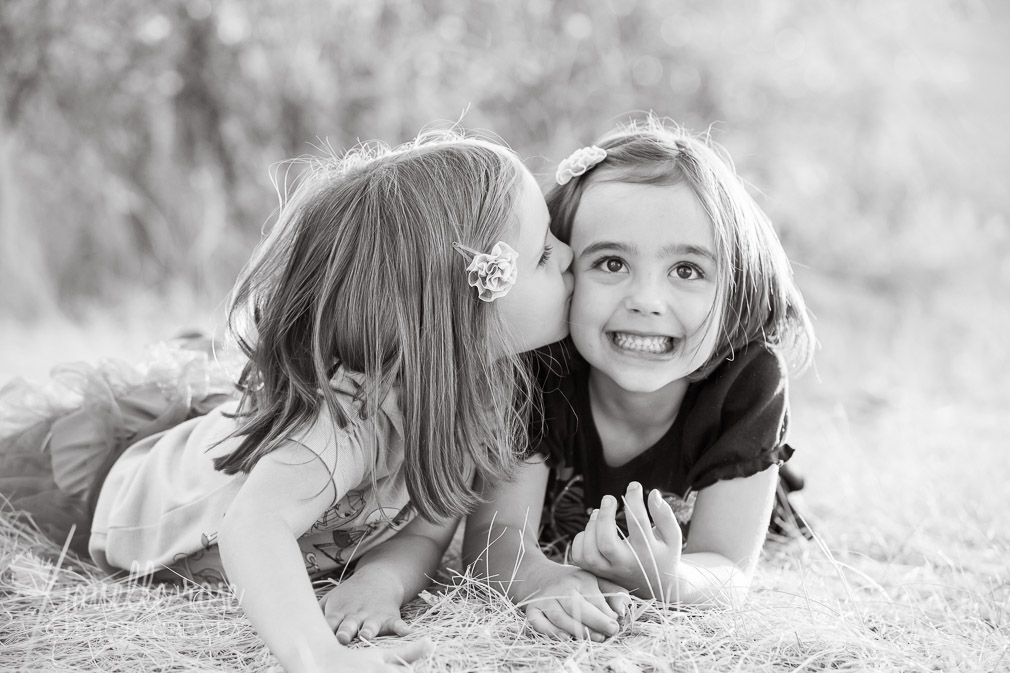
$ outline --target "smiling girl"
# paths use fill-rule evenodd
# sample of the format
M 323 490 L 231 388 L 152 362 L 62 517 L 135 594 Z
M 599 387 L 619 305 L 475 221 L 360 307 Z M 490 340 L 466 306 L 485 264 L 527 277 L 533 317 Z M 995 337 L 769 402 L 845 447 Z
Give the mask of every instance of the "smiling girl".
M 714 144 L 651 118 L 606 136 L 596 146 L 580 149 L 558 167 L 557 185 L 548 196 L 554 234 L 573 248 L 575 284 L 570 313 L 571 339 L 578 354 L 561 353 L 562 375 L 545 387 L 543 426 L 533 446 L 540 457 L 526 462 L 517 480 L 501 488 L 468 521 L 465 554 L 474 567 L 525 608 L 532 627 L 555 636 L 602 638 L 618 631 L 617 615 L 627 603 L 621 591 L 674 604 L 726 602 L 744 595 L 769 525 L 781 464 L 794 452 L 785 442 L 788 420 L 787 361 L 805 368 L 812 356 L 814 334 L 787 258 L 770 223 Z M 562 565 L 547 557 L 565 551 L 573 565 Z

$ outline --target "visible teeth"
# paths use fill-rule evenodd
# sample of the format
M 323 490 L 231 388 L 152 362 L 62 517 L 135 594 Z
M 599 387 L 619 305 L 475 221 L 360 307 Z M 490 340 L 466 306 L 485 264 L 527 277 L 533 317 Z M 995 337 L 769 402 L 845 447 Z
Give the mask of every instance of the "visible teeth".
M 673 344 L 673 338 L 664 336 L 646 337 L 616 332 L 613 335 L 613 341 L 619 347 L 624 349 L 631 350 L 654 353 L 664 353 L 670 350 Z

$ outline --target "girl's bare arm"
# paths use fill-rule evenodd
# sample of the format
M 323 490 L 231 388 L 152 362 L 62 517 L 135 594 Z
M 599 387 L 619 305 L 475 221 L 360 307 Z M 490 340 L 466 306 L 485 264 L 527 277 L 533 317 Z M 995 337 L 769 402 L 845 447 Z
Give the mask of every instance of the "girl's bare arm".
M 485 489 L 485 497 L 493 496 L 468 517 L 464 539 L 464 560 L 476 576 L 486 579 L 491 586 L 522 607 L 534 628 L 559 638 L 584 637 L 600 640 L 618 630 L 618 614 L 626 607 L 628 599 L 626 592 L 575 567 L 561 565 L 546 558 L 539 547 L 537 538 L 549 470 L 542 462 L 527 462 L 520 467 L 514 479 L 494 490 Z
M 250 473 L 223 520 L 218 539 L 222 561 L 250 622 L 288 673 L 307 671 L 376 671 L 395 670 L 387 662 L 393 653 L 411 660 L 423 655 L 425 649 L 413 644 L 395 648 L 395 653 L 376 649 L 351 651 L 339 643 L 323 615 L 311 585 L 297 540 L 346 489 L 337 488 L 337 494 L 326 470 L 321 469 L 316 456 L 307 457 L 305 450 L 292 443 L 281 447 L 261 459 Z
M 699 492 L 692 518 L 691 527 L 678 573 L 677 584 L 680 602 L 694 604 L 737 600 L 747 592 L 768 529 L 778 477 L 778 466 L 772 466 L 761 472 L 747 477 L 721 481 Z

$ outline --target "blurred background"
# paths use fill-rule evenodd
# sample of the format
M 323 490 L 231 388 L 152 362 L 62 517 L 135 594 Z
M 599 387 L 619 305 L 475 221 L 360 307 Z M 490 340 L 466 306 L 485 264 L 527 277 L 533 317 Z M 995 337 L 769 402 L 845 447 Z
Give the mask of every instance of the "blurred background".
M 339 150 L 365 139 L 403 142 L 434 121 L 493 131 L 510 143 L 547 185 L 556 162 L 634 113 L 653 111 L 713 137 L 727 148 L 779 231 L 815 318 L 821 344 L 815 369 L 794 383 L 794 428 L 816 472 L 867 471 L 897 443 L 912 456 L 962 451 L 968 461 L 984 446 L 1006 448 L 1000 423 L 1010 405 L 1010 187 L 1010 3 L 994 0 L 767 0 L 745 3 L 728 0 L 508 0 L 316 0 L 2 0 L 0 15 L 0 385 L 15 376 L 42 377 L 55 362 L 111 356 L 139 357 L 144 343 L 190 328 L 216 330 L 230 285 L 278 203 L 269 172 L 277 162 L 329 146 Z M 1005 458 L 984 476 L 1010 502 Z M 871 477 L 836 497 L 858 499 Z

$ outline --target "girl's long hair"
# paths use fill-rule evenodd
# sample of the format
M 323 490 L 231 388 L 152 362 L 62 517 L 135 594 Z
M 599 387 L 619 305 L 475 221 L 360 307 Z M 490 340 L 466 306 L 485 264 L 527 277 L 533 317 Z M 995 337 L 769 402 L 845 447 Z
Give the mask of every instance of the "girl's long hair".
M 726 151 L 708 137 L 694 134 L 650 114 L 645 120 L 630 122 L 594 143 L 608 152 L 605 159 L 582 176 L 552 188 L 546 196 L 554 234 L 565 243 L 570 241 L 572 228 L 583 193 L 594 184 L 614 182 L 661 186 L 687 185 L 694 192 L 712 223 L 719 269 L 717 300 L 712 315 L 718 322 L 707 327 L 721 330 L 711 358 L 688 378 L 702 380 L 718 365 L 751 342 L 758 340 L 781 349 L 792 364 L 801 370 L 811 364 L 816 340 L 802 294 L 794 280 L 791 266 L 771 222 L 747 191 Z
M 427 133 L 410 143 L 393 149 L 378 143 L 360 145 L 340 159 L 314 160 L 281 210 L 276 225 L 236 284 L 228 324 L 249 360 L 240 379 L 239 448 L 214 464 L 225 473 L 246 472 L 297 428 L 311 421 L 325 406 L 339 428 L 359 420 L 346 417 L 329 382 L 338 363 L 365 376 L 357 397 L 361 419 L 374 418 L 385 395 L 395 388 L 404 421 L 404 470 L 412 504 L 429 520 L 463 515 L 479 501 L 469 481 L 474 471 L 488 484 L 507 479 L 525 444 L 532 388 L 528 369 L 510 347 L 505 324 L 495 304 L 482 302 L 467 284 L 466 260 L 453 249 L 454 241 L 477 250 L 487 250 L 516 231 L 516 206 L 522 184 L 519 159 L 505 147 L 454 132 Z

